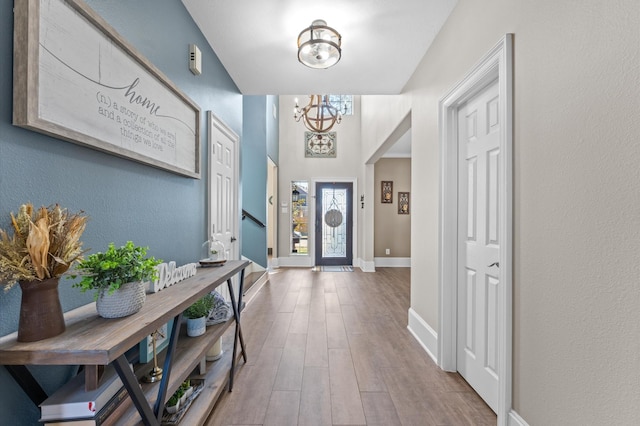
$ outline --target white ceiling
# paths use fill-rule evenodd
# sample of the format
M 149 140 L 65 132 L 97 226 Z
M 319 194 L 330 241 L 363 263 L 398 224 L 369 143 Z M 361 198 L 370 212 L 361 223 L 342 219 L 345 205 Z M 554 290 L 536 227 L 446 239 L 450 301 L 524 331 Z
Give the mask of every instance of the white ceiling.
M 241 92 L 246 95 L 348 94 L 358 95 L 375 94 L 399 94 L 411 76 L 454 6 L 457 0 L 318 0 L 314 1 L 282 0 L 182 0 L 187 9 Z M 297 61 L 297 38 L 300 32 L 315 19 L 322 19 L 342 34 L 342 60 L 332 68 L 321 70 L 307 68 Z

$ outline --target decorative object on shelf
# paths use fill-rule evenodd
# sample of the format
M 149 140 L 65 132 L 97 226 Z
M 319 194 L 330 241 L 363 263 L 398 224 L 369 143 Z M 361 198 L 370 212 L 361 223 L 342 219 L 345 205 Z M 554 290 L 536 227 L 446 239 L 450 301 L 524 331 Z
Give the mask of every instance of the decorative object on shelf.
M 167 328 L 167 323 L 164 326 L 156 330 L 150 335 L 152 347 L 154 365 L 152 369 L 147 374 L 142 377 L 142 381 L 149 383 L 154 383 L 161 380 L 163 375 L 163 369 L 158 366 L 157 358 L 157 354 L 158 350 L 157 343 L 158 338 L 163 339 L 163 341 L 168 341 L 166 332 Z M 142 363 L 143 353 L 141 350 L 140 355 L 140 360 Z M 141 347 L 142 350 L 146 349 L 146 347 L 144 348 Z
M 223 296 L 216 291 L 212 291 L 211 294 L 213 298 L 213 305 L 208 317 L 206 325 L 208 326 L 213 325 L 227 321 L 232 315 L 231 304 L 225 300 Z
M 166 426 L 174 426 L 179 424 L 195 399 L 197 398 L 204 388 L 205 381 L 201 379 L 189 379 L 180 386 L 167 402 L 161 421 L 161 425 Z M 179 401 L 183 400 L 185 401 L 181 402 L 176 410 L 169 410 L 169 402 L 175 403 L 175 401 Z M 176 394 L 180 395 L 175 398 Z M 190 387 L 192 391 L 188 391 Z
M 214 303 L 214 297 L 210 292 L 195 302 L 184 311 L 184 315 L 187 319 L 187 335 L 191 337 L 196 337 L 205 333 L 207 320 Z
M 215 266 L 219 266 L 223 265 L 226 261 L 226 247 L 222 242 L 218 240 L 212 235 L 210 239 L 204 242 L 202 245 L 203 258 L 199 262 L 201 266 L 206 267 Z
M 337 139 L 336 132 L 317 133 L 315 132 L 305 132 L 305 157 L 310 158 L 337 158 Z
M 342 114 L 340 110 L 330 103 L 328 95 L 309 95 L 310 100 L 308 104 L 302 108 L 299 107 L 297 98 L 295 99 L 294 118 L 296 122 L 303 121 L 303 123 L 308 130 L 318 133 L 325 133 L 330 131 L 336 123 L 340 125 L 342 118 Z
M 216 361 L 222 358 L 224 352 L 222 348 L 222 338 L 218 338 L 216 342 L 206 353 L 206 357 L 205 355 L 206 360 L 211 362 Z
M 381 203 L 387 203 L 391 204 L 393 201 L 393 181 L 382 181 L 381 184 Z
M 328 68 L 336 64 L 341 58 L 341 35 L 334 29 L 328 26 L 326 21 L 318 19 L 313 21 L 311 25 L 303 30 L 299 35 L 297 40 L 298 52 L 298 61 L 308 67 L 316 69 L 323 69 Z
M 159 279 L 156 267 L 162 260 L 146 256 L 148 247 L 135 246 L 131 240 L 124 245 L 116 248 L 114 243 L 110 243 L 105 253 L 100 252 L 89 255 L 79 263 L 70 278 L 76 278 L 79 274 L 83 278 L 72 286 L 84 292 L 91 289 L 95 291 L 94 297 L 98 314 L 105 318 L 118 318 L 134 314 L 142 308 L 146 298 L 146 281 Z
M 398 214 L 410 214 L 410 201 L 409 197 L 410 193 L 408 192 L 398 192 Z
M 148 293 L 155 293 L 161 290 L 197 274 L 197 263 L 191 263 L 176 267 L 175 261 L 171 261 L 168 263 L 161 263 L 155 267 L 159 277 L 153 281 L 149 281 L 146 291 Z
M 21 206 L 17 215 L 10 214 L 14 233 L 10 235 L 0 228 L 0 281 L 5 283 L 5 291 L 9 291 L 18 281 L 22 290 L 21 304 L 17 340 L 23 342 L 37 341 L 61 334 L 65 329 L 64 317 L 59 298 L 58 287 L 60 276 L 66 272 L 72 264 L 82 259 L 83 250 L 80 238 L 85 228 L 88 218 L 83 212 L 71 213 L 57 204 L 47 207 L 42 207 L 35 212 L 31 202 Z
M 168 346 L 170 336 L 173 326 L 173 321 L 169 321 L 162 326 L 153 333 L 144 338 L 140 343 L 139 352 L 139 359 L 140 363 L 147 363 L 154 359 L 153 339 L 152 338 L 153 334 L 156 334 L 155 339 L 155 354 L 161 352 L 164 348 Z

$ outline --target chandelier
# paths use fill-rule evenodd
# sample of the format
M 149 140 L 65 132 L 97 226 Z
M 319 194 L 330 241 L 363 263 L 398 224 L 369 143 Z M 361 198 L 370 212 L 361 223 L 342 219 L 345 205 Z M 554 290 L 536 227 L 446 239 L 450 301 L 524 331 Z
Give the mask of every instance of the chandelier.
M 298 46 L 298 60 L 303 64 L 311 68 L 320 69 L 328 68 L 336 64 L 341 59 L 341 35 L 335 30 L 327 25 L 324 20 L 315 20 L 309 27 L 304 29 L 299 35 L 297 44 Z
M 294 115 L 294 119 L 298 122 L 302 120 L 306 128 L 313 132 L 320 133 L 325 133 L 331 130 L 336 123 L 340 123 L 342 119 L 342 115 L 339 109 L 332 105 L 329 101 L 328 95 L 309 95 L 310 99 L 309 104 L 300 109 L 297 98 L 295 100 Z

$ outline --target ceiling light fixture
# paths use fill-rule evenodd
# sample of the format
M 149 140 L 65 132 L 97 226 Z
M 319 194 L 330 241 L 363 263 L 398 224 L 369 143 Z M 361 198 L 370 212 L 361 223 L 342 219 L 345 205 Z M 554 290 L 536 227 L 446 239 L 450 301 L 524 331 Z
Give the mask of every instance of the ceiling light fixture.
M 311 68 L 320 69 L 328 68 L 336 64 L 341 59 L 341 35 L 335 30 L 327 25 L 324 20 L 315 20 L 309 27 L 304 29 L 299 35 L 297 44 L 298 46 L 298 60 L 303 64 Z
M 297 98 L 295 99 L 294 118 L 298 123 L 302 118 L 303 123 L 310 131 L 318 133 L 325 133 L 331 130 L 336 123 L 340 123 L 342 119 L 341 111 L 330 103 L 328 95 L 309 95 L 310 99 L 309 104 L 302 108 L 299 107 Z

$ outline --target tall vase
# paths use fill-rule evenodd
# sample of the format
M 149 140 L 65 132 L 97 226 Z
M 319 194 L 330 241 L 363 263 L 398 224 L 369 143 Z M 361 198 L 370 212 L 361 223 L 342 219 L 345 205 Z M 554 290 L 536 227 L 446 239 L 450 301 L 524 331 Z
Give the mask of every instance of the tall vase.
M 23 281 L 19 282 L 22 292 L 20 314 L 17 340 L 21 342 L 31 342 L 41 340 L 61 334 L 65 331 L 65 325 L 64 318 L 58 291 L 59 278 L 52 278 L 42 281 Z

